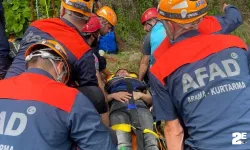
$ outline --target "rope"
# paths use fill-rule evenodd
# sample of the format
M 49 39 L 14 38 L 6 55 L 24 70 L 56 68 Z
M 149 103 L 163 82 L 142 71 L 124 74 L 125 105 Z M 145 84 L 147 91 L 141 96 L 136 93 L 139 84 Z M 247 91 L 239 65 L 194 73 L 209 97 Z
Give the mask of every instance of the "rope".
M 36 0 L 36 7 L 37 19 L 39 19 L 39 11 L 38 4 L 38 0 Z

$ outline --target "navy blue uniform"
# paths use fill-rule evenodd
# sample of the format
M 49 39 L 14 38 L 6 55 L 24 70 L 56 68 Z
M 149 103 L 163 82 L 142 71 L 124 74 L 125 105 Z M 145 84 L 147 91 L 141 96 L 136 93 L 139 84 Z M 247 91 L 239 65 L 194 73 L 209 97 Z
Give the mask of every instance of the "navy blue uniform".
M 13 150 L 69 150 L 74 146 L 72 142 L 76 143 L 80 150 L 96 150 L 100 149 L 105 150 L 114 150 L 116 149 L 112 142 L 110 134 L 106 126 L 101 123 L 101 118 L 89 100 L 79 92 L 76 89 L 70 88 L 61 83 L 54 81 L 52 76 L 44 70 L 38 69 L 28 69 L 27 72 L 15 77 L 0 81 L 1 92 L 0 97 L 0 147 L 8 147 Z
M 77 56 L 71 51 L 66 47 L 64 43 L 60 43 L 65 47 L 68 57 L 69 63 L 71 64 L 72 72 L 71 81 L 77 81 L 80 87 L 81 86 L 98 86 L 95 67 L 94 57 L 90 48 L 84 55 L 78 56 Z M 25 66 L 24 55 L 28 47 L 35 43 L 39 40 L 44 39 L 49 40 L 53 40 L 51 39 L 57 40 L 48 33 L 46 33 L 33 26 L 30 26 L 25 33 L 23 39 L 22 39 L 19 51 L 8 71 L 6 75 L 6 79 L 7 78 L 18 75 L 23 72 L 25 71 Z M 81 36 L 81 32 L 71 23 L 65 19 L 61 20 L 66 24 L 68 29 L 66 30 L 74 30 L 78 32 L 80 34 L 76 36 Z M 63 26 L 58 25 L 58 34 L 64 34 L 59 31 L 62 30 L 64 26 Z M 76 52 L 81 50 L 74 49 Z M 69 39 L 66 41 L 70 41 L 73 39 Z
M 156 114 L 157 120 L 164 120 L 168 121 L 177 119 L 180 117 L 183 121 L 185 126 L 188 130 L 189 138 L 185 139 L 185 144 L 196 150 L 212 150 L 216 149 L 239 150 L 247 150 L 250 146 L 248 140 L 250 137 L 250 130 L 249 126 L 250 122 L 250 103 L 249 92 L 250 88 L 249 61 L 249 52 L 240 48 L 234 47 L 223 49 L 223 50 L 214 54 L 209 55 L 201 60 L 185 64 L 178 68 L 177 68 L 164 79 L 165 86 L 163 86 L 152 74 L 150 82 L 153 88 L 153 104 Z M 180 36 L 175 42 L 177 46 L 179 41 L 185 41 L 187 38 L 199 35 L 198 31 L 190 31 Z M 197 42 L 201 45 L 206 45 L 207 41 Z M 183 49 L 190 51 L 196 48 L 195 46 L 193 49 Z M 213 43 L 216 45 L 220 45 L 222 43 Z M 211 45 L 207 45 L 207 47 L 212 47 Z
M 213 53 L 197 61 L 185 63 L 171 72 L 165 77 L 163 86 L 160 82 L 154 75 L 150 74 L 150 83 L 152 91 L 153 105 L 157 120 L 164 120 L 168 121 L 178 119 L 183 122 L 188 131 L 188 137 L 185 142 L 191 149 L 198 150 L 212 150 L 216 149 L 223 150 L 247 150 L 250 146 L 248 141 L 250 137 L 250 131 L 249 127 L 250 121 L 249 92 L 250 88 L 249 84 L 250 80 L 249 69 L 249 52 L 237 47 L 232 47 L 230 48 L 226 48 L 221 51 L 214 54 Z M 221 25 L 221 29 L 215 33 L 230 33 L 242 23 L 242 18 L 238 10 L 231 6 L 230 6 L 225 9 L 226 15 L 217 18 Z M 198 31 L 191 31 L 186 33 L 185 33 L 172 42 L 173 46 L 180 44 L 187 39 L 195 37 L 200 34 Z M 193 51 L 196 47 L 185 49 L 185 45 L 181 51 Z M 207 45 L 209 47 L 206 41 L 196 41 L 202 45 Z M 209 46 L 221 44 L 218 40 Z M 166 67 L 172 64 L 164 64 Z M 164 58 L 160 58 L 156 62 Z M 182 59 L 178 57 L 180 62 Z M 197 56 L 201 54 L 198 52 Z

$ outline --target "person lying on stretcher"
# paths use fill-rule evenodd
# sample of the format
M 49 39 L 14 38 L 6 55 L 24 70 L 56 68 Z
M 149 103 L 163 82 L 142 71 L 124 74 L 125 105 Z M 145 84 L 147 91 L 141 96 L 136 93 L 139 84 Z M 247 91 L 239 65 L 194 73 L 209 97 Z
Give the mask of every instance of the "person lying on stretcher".
M 132 150 L 131 135 L 131 127 L 133 130 L 133 127 L 138 128 L 132 123 L 131 119 L 137 119 L 140 125 L 144 135 L 140 139 L 144 146 L 143 149 L 146 150 L 158 150 L 157 144 L 157 140 L 154 132 L 153 131 L 153 118 L 149 109 L 151 105 L 152 101 L 151 96 L 149 92 L 145 83 L 138 80 L 136 74 L 128 71 L 124 69 L 120 69 L 114 75 L 107 79 L 107 83 L 105 87 L 107 94 L 107 99 L 109 103 L 110 111 L 110 122 L 112 129 L 116 131 L 118 142 L 118 149 L 121 149 L 123 147 L 127 150 Z M 137 112 L 138 117 L 134 118 L 131 116 L 136 116 L 127 111 L 135 104 Z M 138 142 L 138 134 L 137 137 L 137 144 Z

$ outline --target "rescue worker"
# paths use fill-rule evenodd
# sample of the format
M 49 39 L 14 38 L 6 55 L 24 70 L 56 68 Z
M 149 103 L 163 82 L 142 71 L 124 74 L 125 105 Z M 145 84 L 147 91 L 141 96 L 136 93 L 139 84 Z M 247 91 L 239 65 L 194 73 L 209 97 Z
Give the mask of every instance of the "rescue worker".
M 26 150 L 42 149 L 43 150 L 53 150 L 57 149 L 64 150 L 69 150 L 77 144 L 79 150 L 91 150 L 95 149 L 110 150 L 116 150 L 115 145 L 114 145 L 108 128 L 101 123 L 101 117 L 96 111 L 91 103 L 84 95 L 73 88 L 68 87 L 64 84 L 70 79 L 70 65 L 68 62 L 66 51 L 60 44 L 52 40 L 42 40 L 29 47 L 25 54 L 25 59 L 27 70 L 23 73 L 17 76 L 0 81 L 0 111 L 0 144 L 3 149 Z
M 116 26 L 117 22 L 117 16 L 113 9 L 107 6 L 104 6 L 101 8 L 96 12 L 99 17 L 100 17 L 102 25 L 101 31 L 101 35 L 99 43 L 99 49 L 102 50 L 107 53 L 116 53 L 118 48 L 117 49 L 116 35 L 115 37 L 114 27 Z
M 104 87 L 104 83 L 101 77 L 100 73 L 103 72 L 104 72 L 105 69 L 107 69 L 106 66 L 107 65 L 106 58 L 102 56 L 100 56 L 98 47 L 98 43 L 100 35 L 100 30 L 102 26 L 102 25 L 99 18 L 94 14 L 92 14 L 90 21 L 86 24 L 84 26 L 82 30 L 83 35 L 85 38 L 87 42 L 92 48 L 93 53 L 95 57 L 97 57 L 95 65 L 96 66 L 98 83 L 99 86 L 102 90 Z
M 102 26 L 100 21 L 98 17 L 94 14 L 92 14 L 90 19 L 88 23 L 83 26 L 82 33 L 86 41 L 92 48 L 93 54 L 95 58 L 96 74 L 98 80 L 98 84 L 100 88 L 99 90 L 99 94 L 94 94 L 92 93 L 96 91 L 94 90 L 92 90 L 92 86 L 84 87 L 78 87 L 77 89 L 83 93 L 91 100 L 99 114 L 101 114 L 102 118 L 102 120 L 105 124 L 105 125 L 109 126 L 109 121 L 108 108 L 103 91 L 104 93 L 104 83 L 101 78 L 101 76 L 99 70 L 99 66 L 101 66 L 102 65 L 98 58 L 102 57 L 98 54 L 98 49 L 97 44 L 98 46 L 98 41 L 100 34 L 100 29 Z
M 39 40 L 44 39 L 50 40 L 51 39 L 55 39 L 63 45 L 66 50 L 69 60 L 70 64 L 72 67 L 72 73 L 68 85 L 72 85 L 76 83 L 77 86 L 98 86 L 95 69 L 94 62 L 94 58 L 92 54 L 91 49 L 85 41 L 81 33 L 82 26 L 87 23 L 91 14 L 94 0 L 81 0 L 77 1 L 73 0 L 62 0 L 61 5 L 60 14 L 61 18 L 54 18 L 48 19 L 38 20 L 32 23 L 28 29 L 27 29 L 21 42 L 21 45 L 17 55 L 14 60 L 10 68 L 7 73 L 6 78 L 12 77 L 24 72 L 25 69 L 24 54 L 27 48 L 28 47 Z
M 158 99 L 153 99 L 153 104 L 156 114 L 157 120 L 165 120 L 165 134 L 167 145 L 169 150 L 181 150 L 183 147 L 183 128 L 180 123 L 181 119 L 188 131 L 189 136 L 184 142 L 188 150 L 193 149 L 206 150 L 211 149 L 226 150 L 236 150 L 234 149 L 246 150 L 250 148 L 250 143 L 248 142 L 250 129 L 248 125 L 250 122 L 250 99 L 248 98 L 250 88 L 249 83 L 250 80 L 248 59 L 249 53 L 245 44 L 241 39 L 236 36 L 215 33 L 207 34 L 202 34 L 198 32 L 197 28 L 202 19 L 207 13 L 207 2 L 203 0 L 160 0 L 158 8 L 158 18 L 162 20 L 171 44 L 163 54 L 159 57 L 151 68 L 152 75 L 152 84 L 154 88 L 153 95 L 157 95 Z M 222 30 L 231 32 L 234 28 L 231 26 L 222 26 Z M 230 10 L 228 6 L 226 12 Z M 239 22 L 243 20 L 235 20 Z M 230 20 L 234 17 L 231 16 Z
M 166 33 L 164 28 L 162 24 L 157 17 L 157 10 L 154 8 L 149 8 L 143 13 L 141 21 L 144 27 L 144 30 L 148 32 L 144 39 L 142 52 L 143 56 L 141 60 L 140 66 L 139 69 L 139 80 L 148 80 L 147 71 L 148 73 L 148 68 L 150 68 L 155 61 L 155 57 L 160 56 L 161 56 L 161 51 L 160 53 L 157 49 L 161 43 L 165 44 L 168 43 L 166 37 Z M 241 14 L 239 10 L 231 5 L 225 4 L 224 5 L 222 11 L 226 14 L 223 16 L 206 16 L 202 21 L 199 26 L 199 32 L 203 33 L 208 34 L 211 32 L 229 33 L 233 31 L 240 25 L 243 23 Z M 165 38 L 165 42 L 161 42 L 164 40 Z
M 92 50 L 94 54 L 97 58 L 98 63 L 96 62 L 97 75 L 99 87 L 103 90 L 104 86 L 104 83 L 103 74 L 107 76 L 111 75 L 110 71 L 106 68 L 107 64 L 106 58 L 105 58 L 99 50 L 99 44 L 100 32 L 102 25 L 100 22 L 100 20 L 94 13 L 93 18 L 93 20 L 88 22 L 83 28 L 82 31 L 89 44 L 91 45 L 92 49 Z M 90 36 L 91 35 L 93 36 Z
M 0 0 L 0 40 L 1 38 L 0 43 L 0 80 L 4 77 L 10 64 L 11 64 L 10 60 L 8 56 L 9 56 L 10 47 L 9 46 L 8 40 L 5 34 L 5 24 L 4 9 L 2 4 L 2 0 Z
M 143 25 L 144 29 L 144 31 L 148 32 L 144 39 L 143 48 L 142 50 L 143 56 L 141 60 L 139 71 L 139 80 L 143 81 L 142 80 L 146 77 L 146 82 L 147 80 L 147 76 L 145 76 L 147 73 L 149 66 L 151 66 L 152 65 L 154 61 L 153 57 L 153 53 L 155 50 L 160 44 L 164 39 L 166 37 L 166 33 L 162 23 L 157 19 L 157 9 L 155 8 L 149 8 L 142 14 L 141 23 Z
M 117 46 L 115 34 L 114 29 L 117 23 L 117 18 L 116 14 L 111 8 L 107 6 L 104 6 L 98 10 L 96 14 L 100 18 L 102 26 L 101 30 L 100 28 L 100 33 L 101 35 L 98 44 L 98 48 L 99 52 L 103 50 L 104 52 L 106 48 L 107 49 L 110 49 L 117 50 Z M 103 74 L 107 77 L 111 75 L 111 72 L 105 67 L 102 71 Z M 103 59 L 98 59 L 101 60 L 103 64 L 107 64 L 106 63 Z M 103 55 L 104 54 L 100 55 L 103 56 Z
M 137 139 L 136 137 L 137 146 L 141 143 L 142 147 L 136 149 L 141 150 L 158 150 L 157 142 L 156 137 L 156 133 L 153 132 L 153 118 L 149 110 L 152 102 L 151 99 L 151 95 L 147 89 L 147 85 L 137 79 L 137 74 L 131 73 L 124 69 L 119 69 L 113 76 L 109 77 L 108 81 L 105 87 L 107 94 L 107 99 L 110 105 L 110 119 L 111 125 L 113 130 L 116 130 L 116 133 L 118 141 L 118 149 L 123 147 L 127 150 L 132 150 L 132 146 L 131 137 L 132 135 L 131 130 L 134 126 Z M 132 113 L 132 108 L 136 108 L 136 112 Z

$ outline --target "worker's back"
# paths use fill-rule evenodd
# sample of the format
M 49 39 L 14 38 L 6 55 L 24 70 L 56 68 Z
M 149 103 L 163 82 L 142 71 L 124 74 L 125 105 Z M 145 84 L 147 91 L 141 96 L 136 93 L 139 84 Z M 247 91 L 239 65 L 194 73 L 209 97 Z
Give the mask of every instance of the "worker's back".
M 5 77 L 5 78 L 9 78 L 20 74 L 25 71 L 25 61 L 24 55 L 28 47 L 37 42 L 38 41 L 46 39 L 47 40 L 55 40 L 59 42 L 63 45 L 68 56 L 68 61 L 71 65 L 71 70 L 72 74 L 69 83 L 77 81 L 80 86 L 98 86 L 97 81 L 95 68 L 94 63 L 94 58 L 92 52 L 89 50 L 91 49 L 84 40 L 79 30 L 71 23 L 65 19 L 52 18 L 48 19 L 38 20 L 32 23 L 26 31 L 22 40 L 20 43 L 20 48 Z M 73 41 L 70 39 L 74 39 Z
M 189 138 L 185 143 L 199 149 L 210 149 L 217 149 L 212 144 L 219 146 L 218 149 L 226 148 L 226 149 L 234 150 L 238 148 L 243 149 L 249 148 L 248 142 L 243 142 L 250 138 L 248 134 L 250 130 L 248 126 L 250 122 L 250 103 L 249 92 L 250 88 L 249 84 L 250 78 L 248 64 L 247 51 L 234 48 L 232 48 L 211 56 L 205 59 L 183 67 L 176 71 L 169 79 L 170 91 L 174 91 L 170 96 L 174 98 L 173 100 L 183 118 L 191 138 Z M 177 74 L 181 76 L 175 78 Z M 246 136 L 242 137 L 243 133 Z
M 164 103 L 156 101 L 154 106 L 158 108 L 163 108 L 167 111 L 172 113 L 161 112 L 157 110 L 158 119 L 165 119 L 168 117 L 172 117 L 177 114 L 181 116 L 188 130 L 189 138 L 184 142 L 194 149 L 205 150 L 223 149 L 232 150 L 245 150 L 249 149 L 249 144 L 248 139 L 250 138 L 248 134 L 250 131 L 249 125 L 250 121 L 250 102 L 249 93 L 250 87 L 249 83 L 250 79 L 249 70 L 249 51 L 247 51 L 244 43 L 238 38 L 233 36 L 217 35 L 197 35 L 197 36 L 181 41 L 168 50 L 179 54 L 178 59 L 174 60 L 173 56 L 163 57 L 166 61 L 166 67 L 175 70 L 167 72 L 168 76 L 164 81 L 166 85 L 164 89 L 168 92 L 164 97 Z M 172 61 L 168 59 L 173 58 Z
M 0 147 L 3 145 L 3 148 L 10 150 L 56 150 L 54 149 L 63 150 L 69 150 L 72 146 L 73 141 L 77 143 L 79 149 L 89 150 L 94 148 L 97 149 L 106 149 L 104 150 L 114 149 L 107 128 L 101 124 L 101 118 L 89 100 L 75 89 L 69 88 L 63 84 L 50 79 L 52 77 L 46 72 L 39 69 L 29 69 L 27 72 L 15 77 L 0 81 L 0 86 L 1 90 L 0 97 Z M 85 118 L 92 118 L 90 119 L 83 119 Z

